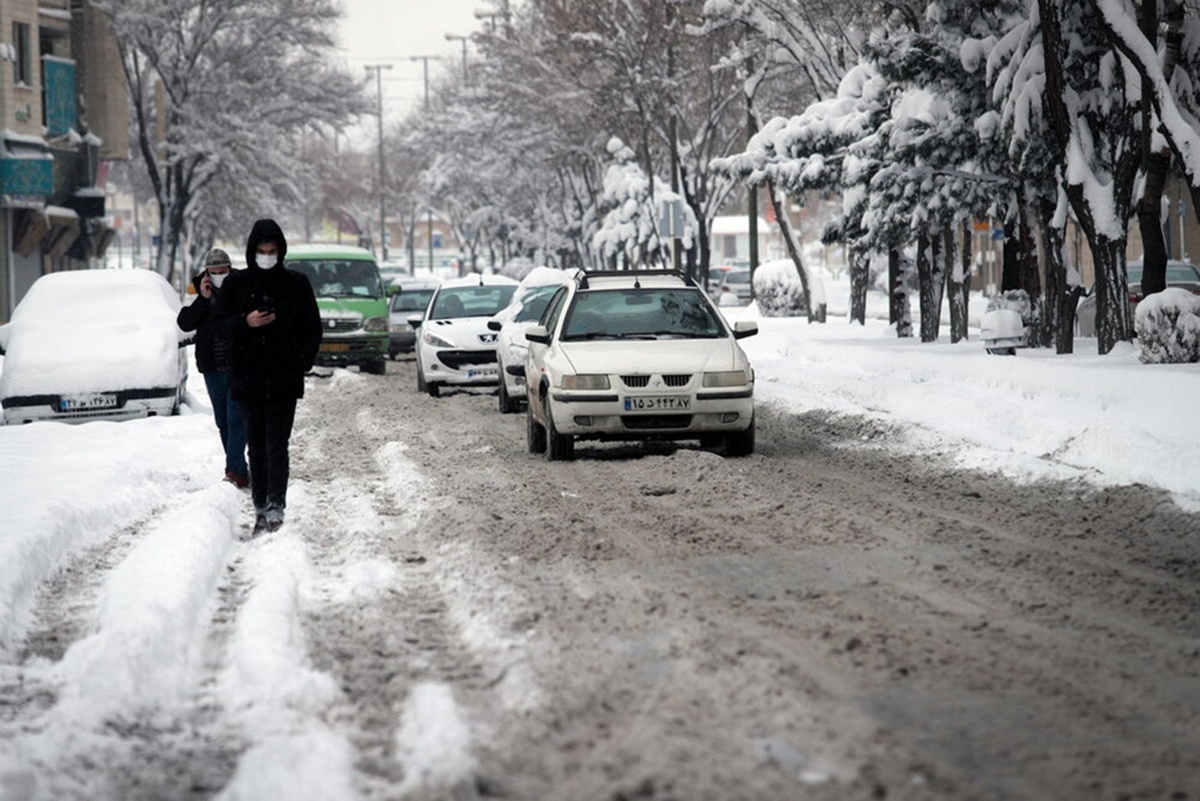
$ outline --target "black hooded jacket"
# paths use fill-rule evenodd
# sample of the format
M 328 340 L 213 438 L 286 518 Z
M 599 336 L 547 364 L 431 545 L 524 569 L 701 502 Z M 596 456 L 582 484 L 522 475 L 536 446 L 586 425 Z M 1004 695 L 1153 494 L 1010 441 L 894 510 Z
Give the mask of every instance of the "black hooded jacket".
M 216 304 L 220 291 L 215 285 L 211 286 L 211 297 L 206 300 L 200 292 L 200 283 L 205 273 L 201 272 L 193 278 L 192 283 L 196 291 L 196 296 L 190 304 L 182 307 L 177 316 L 177 326 L 185 332 L 195 331 L 196 359 L 197 368 L 201 373 L 216 372 L 225 372 L 231 370 L 231 356 L 232 344 L 228 338 L 218 337 L 214 325 Z
M 244 400 L 273 396 L 302 398 L 304 391 L 304 376 L 313 366 L 322 335 L 321 319 L 308 277 L 283 267 L 288 245 L 281 228 L 272 219 L 261 219 L 254 223 L 247 242 L 247 269 L 232 272 L 221 288 L 216 306 L 217 336 L 226 336 L 233 341 L 231 393 L 235 399 Z M 258 268 L 255 257 L 257 248 L 263 241 L 275 241 L 279 247 L 278 264 L 270 269 Z M 273 323 L 252 329 L 245 321 L 249 312 L 270 307 L 277 315 Z

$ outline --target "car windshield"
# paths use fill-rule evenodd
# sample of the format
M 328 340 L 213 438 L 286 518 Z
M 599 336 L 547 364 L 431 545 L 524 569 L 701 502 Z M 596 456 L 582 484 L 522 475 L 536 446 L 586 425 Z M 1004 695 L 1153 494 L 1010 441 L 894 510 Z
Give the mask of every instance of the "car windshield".
M 1136 263 L 1127 264 L 1127 281 L 1130 283 L 1140 283 L 1143 269 L 1143 265 L 1140 261 Z
M 522 308 L 513 318 L 513 322 L 536 322 L 540 320 L 554 294 L 559 289 L 558 285 L 532 287 L 521 300 Z
M 431 310 L 430 319 L 450 319 L 472 317 L 491 317 L 509 304 L 516 288 L 516 284 L 495 284 L 445 288 L 438 292 Z
M 727 284 L 748 284 L 750 281 L 750 271 L 730 271 L 725 275 L 724 282 Z
M 582 291 L 576 295 L 562 328 L 562 340 L 609 339 L 716 338 L 727 336 L 710 305 L 697 289 L 643 288 L 636 289 Z
M 1200 280 L 1200 276 L 1195 267 L 1186 264 L 1172 265 L 1169 264 L 1166 273 L 1166 280 L 1180 282 L 1195 282 Z
M 373 262 L 357 260 L 319 259 L 288 260 L 288 267 L 303 274 L 308 278 L 316 296 L 330 298 L 346 297 L 379 298 L 383 297 L 383 290 L 378 270 Z
M 395 312 L 422 311 L 426 308 L 434 290 L 430 289 L 403 289 L 393 296 L 391 301 L 390 310 Z

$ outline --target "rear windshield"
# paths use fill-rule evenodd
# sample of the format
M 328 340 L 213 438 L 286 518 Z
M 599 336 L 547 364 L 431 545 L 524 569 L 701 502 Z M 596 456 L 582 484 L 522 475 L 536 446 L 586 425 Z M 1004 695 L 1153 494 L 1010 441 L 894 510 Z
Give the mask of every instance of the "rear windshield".
M 562 328 L 562 340 L 607 339 L 716 338 L 727 336 L 713 309 L 697 288 L 646 288 L 638 289 L 585 291 L 577 293 Z
M 403 290 L 393 296 L 390 307 L 391 311 L 424 311 L 434 291 L 433 289 L 413 289 Z
M 288 260 L 287 267 L 303 274 L 308 278 L 316 296 L 328 298 L 380 298 L 384 295 L 378 270 L 373 262 L 357 260 L 319 259 L 304 259 L 302 260 Z
M 470 317 L 489 317 L 495 315 L 509 304 L 516 289 L 516 284 L 506 284 L 444 288 L 438 292 L 431 310 L 430 319 L 452 319 Z

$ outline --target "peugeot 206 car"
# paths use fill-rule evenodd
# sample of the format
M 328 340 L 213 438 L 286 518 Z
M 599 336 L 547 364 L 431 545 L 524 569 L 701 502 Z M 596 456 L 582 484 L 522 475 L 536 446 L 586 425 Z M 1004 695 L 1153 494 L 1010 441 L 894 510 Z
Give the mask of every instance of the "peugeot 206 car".
M 516 280 L 500 275 L 475 275 L 444 281 L 435 291 L 424 314 L 414 314 L 407 319 L 417 332 L 416 347 L 418 374 L 418 390 L 438 398 L 442 386 L 496 385 L 499 377 L 496 353 L 497 333 L 488 328 L 487 322 L 509 304 L 518 284 Z
M 83 270 L 52 273 L 38 277 L 15 309 L 11 321 L 0 327 L 0 351 L 5 355 L 0 380 L 0 405 L 5 423 L 12 424 L 49 420 L 80 422 L 96 419 L 122 419 L 177 414 L 185 394 L 188 375 L 186 353 L 181 346 L 188 338 L 175 324 L 180 304 L 177 293 L 158 273 L 146 270 Z
M 722 445 L 727 457 L 752 454 L 755 443 L 754 370 L 737 340 L 757 333 L 757 322 L 741 320 L 730 327 L 705 294 L 682 275 L 673 271 L 586 272 L 556 292 L 540 324 L 527 329 L 527 443 L 530 453 L 545 453 L 549 460 L 572 460 L 576 440 L 700 439 L 702 446 Z
M 546 267 L 535 267 L 521 281 L 510 304 L 488 323 L 490 329 L 497 332 L 497 365 L 499 373 L 498 405 L 501 413 L 518 413 L 525 396 L 525 364 L 528 348 L 524 334 L 525 330 L 539 321 L 556 290 L 574 277 L 576 270 L 562 270 Z

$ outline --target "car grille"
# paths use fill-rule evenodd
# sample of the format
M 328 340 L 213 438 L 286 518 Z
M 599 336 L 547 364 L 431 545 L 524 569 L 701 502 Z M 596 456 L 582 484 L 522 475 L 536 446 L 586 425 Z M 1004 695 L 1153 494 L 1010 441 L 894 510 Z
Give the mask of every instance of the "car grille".
M 624 415 L 621 417 L 624 428 L 638 430 L 675 429 L 686 429 L 691 425 L 692 415 L 683 414 L 671 415 Z
M 336 333 L 354 331 L 362 327 L 362 321 L 357 319 L 348 319 L 326 318 L 322 320 L 322 328 L 325 333 Z
M 497 363 L 496 350 L 447 350 L 436 352 L 436 359 L 450 369 L 459 369 L 466 365 L 472 365 L 493 364 Z
M 650 375 L 623 375 L 619 377 L 627 388 L 643 388 L 647 387 L 652 376 Z M 662 377 L 663 382 L 666 386 L 676 388 L 686 386 L 691 380 L 692 374 L 664 374 Z

